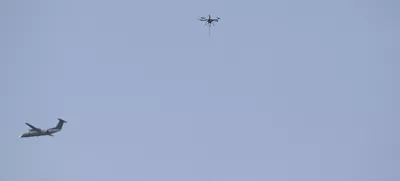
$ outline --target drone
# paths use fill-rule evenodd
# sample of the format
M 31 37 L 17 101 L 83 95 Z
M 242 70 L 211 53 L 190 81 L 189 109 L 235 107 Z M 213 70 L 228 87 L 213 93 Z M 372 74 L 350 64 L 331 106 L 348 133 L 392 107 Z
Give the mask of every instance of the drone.
M 218 17 L 217 17 L 214 19 L 213 20 L 209 14 L 208 17 L 209 18 L 203 17 L 201 17 L 197 20 L 204 21 L 205 21 L 205 26 L 207 26 L 208 24 L 209 30 L 209 35 L 210 33 L 210 28 L 212 24 L 214 27 L 214 22 L 218 22 L 220 18 Z

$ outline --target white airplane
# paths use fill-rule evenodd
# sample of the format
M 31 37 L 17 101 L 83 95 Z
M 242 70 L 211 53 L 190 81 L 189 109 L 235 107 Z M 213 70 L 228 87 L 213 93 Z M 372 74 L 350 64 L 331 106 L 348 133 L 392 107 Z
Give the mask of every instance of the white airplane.
M 32 125 L 28 123 L 25 123 L 32 129 L 29 129 L 29 132 L 23 133 L 21 136 L 20 134 L 20 138 L 37 136 L 44 136 L 48 135 L 49 136 L 54 136 L 51 134 L 61 131 L 64 122 L 65 123 L 67 122 L 61 119 L 58 119 L 59 121 L 56 127 L 45 130 L 43 130 L 39 128 L 37 128 Z

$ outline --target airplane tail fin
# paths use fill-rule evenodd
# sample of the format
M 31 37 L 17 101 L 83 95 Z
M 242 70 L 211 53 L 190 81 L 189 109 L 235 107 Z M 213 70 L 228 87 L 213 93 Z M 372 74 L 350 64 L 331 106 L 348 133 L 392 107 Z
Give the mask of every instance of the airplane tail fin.
M 66 121 L 59 118 L 58 121 L 59 119 L 59 121 L 56 127 L 54 128 L 58 129 L 62 129 L 63 124 L 67 122 Z

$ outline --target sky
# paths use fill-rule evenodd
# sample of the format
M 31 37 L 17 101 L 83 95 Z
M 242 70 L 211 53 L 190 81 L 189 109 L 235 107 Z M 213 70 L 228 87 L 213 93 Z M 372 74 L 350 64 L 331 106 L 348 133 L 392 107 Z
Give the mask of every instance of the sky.
M 216 181 L 268 180 L 281 181 L 375 181 L 400 179 L 400 143 L 398 130 L 400 126 L 399 68 L 400 26 L 399 2 L 394 0 L 341 0 L 331 1 L 301 0 L 196 1 L 170 0 L 125 1 L 83 0 L 56 1 L 52 0 L 24 1 L 2 0 L 0 4 L 0 126 L 2 130 L 0 134 L 0 180 L 14 181 L 27 180 L 34 181 L 67 180 Z M 68 121 L 60 132 L 51 137 L 18 138 L 26 129 L 25 121 L 43 129 L 56 126 L 58 117 Z M 210 31 L 196 18 L 209 15 L 222 18 Z

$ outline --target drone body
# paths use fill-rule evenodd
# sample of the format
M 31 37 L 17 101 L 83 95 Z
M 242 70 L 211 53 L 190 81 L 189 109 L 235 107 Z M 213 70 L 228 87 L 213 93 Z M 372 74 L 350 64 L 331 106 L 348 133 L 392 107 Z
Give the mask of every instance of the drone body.
M 217 17 L 213 19 L 209 14 L 208 18 L 204 17 L 200 17 L 199 20 L 201 21 L 205 21 L 205 27 L 207 24 L 210 28 L 211 25 L 214 25 L 214 22 L 219 22 L 217 21 L 221 18 Z
M 201 17 L 197 20 L 203 21 L 205 22 L 205 26 L 207 26 L 208 24 L 209 30 L 209 35 L 210 33 L 210 28 L 212 24 L 214 27 L 214 22 L 218 22 L 220 18 L 218 17 L 214 18 L 213 20 L 209 14 L 208 18 L 205 17 Z

